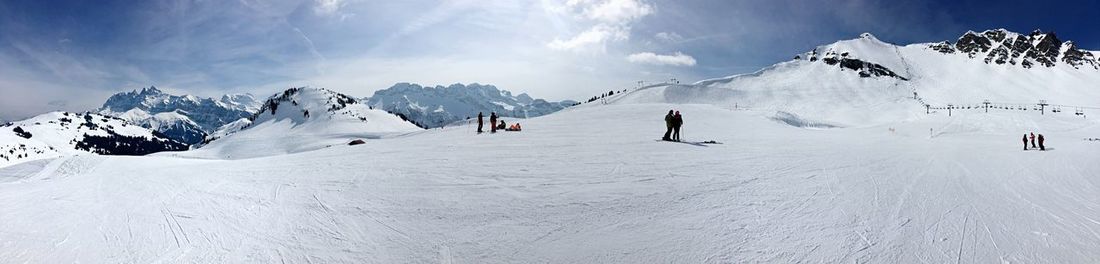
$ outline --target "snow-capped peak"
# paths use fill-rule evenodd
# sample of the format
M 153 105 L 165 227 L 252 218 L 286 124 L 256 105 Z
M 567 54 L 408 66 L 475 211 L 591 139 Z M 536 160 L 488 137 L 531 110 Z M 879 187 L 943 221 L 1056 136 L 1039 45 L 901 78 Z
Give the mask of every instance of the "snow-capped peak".
M 352 97 L 322 88 L 301 87 L 289 89 L 273 95 L 266 100 L 258 112 L 249 118 L 235 121 L 213 133 L 213 137 L 207 139 L 208 144 L 186 155 L 229 158 L 246 158 L 307 151 L 345 143 L 350 140 L 379 138 L 383 136 L 418 131 L 418 127 L 398 116 L 360 103 Z
M 860 38 L 864 39 L 875 40 L 873 41 L 878 41 L 878 39 L 872 34 L 868 32 L 867 32 L 860 34 Z

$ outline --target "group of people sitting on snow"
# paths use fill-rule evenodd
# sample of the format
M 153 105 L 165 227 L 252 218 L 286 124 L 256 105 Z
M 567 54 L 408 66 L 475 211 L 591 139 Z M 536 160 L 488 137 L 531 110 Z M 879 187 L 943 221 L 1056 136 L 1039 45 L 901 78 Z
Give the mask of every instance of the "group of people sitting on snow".
M 492 111 L 489 119 L 490 129 L 490 133 L 495 133 L 499 130 L 510 131 L 521 131 L 521 127 L 519 123 L 512 124 L 511 126 L 507 126 L 504 120 L 501 119 Z M 484 121 L 483 122 L 484 117 L 483 113 L 479 112 L 477 119 L 478 123 L 477 133 L 479 134 L 483 133 Z M 499 118 L 499 124 L 497 123 Z
M 1038 140 L 1038 147 L 1040 151 L 1045 151 L 1045 140 L 1043 134 L 1038 134 L 1037 138 Z M 1030 139 L 1031 149 L 1036 149 L 1036 135 L 1033 131 L 1030 134 Z M 1024 150 L 1028 150 L 1029 135 L 1025 134 L 1023 137 Z
M 664 119 L 666 124 L 666 133 L 663 135 L 662 140 L 669 141 L 680 141 L 680 130 L 683 123 L 682 117 L 679 111 L 670 110 Z

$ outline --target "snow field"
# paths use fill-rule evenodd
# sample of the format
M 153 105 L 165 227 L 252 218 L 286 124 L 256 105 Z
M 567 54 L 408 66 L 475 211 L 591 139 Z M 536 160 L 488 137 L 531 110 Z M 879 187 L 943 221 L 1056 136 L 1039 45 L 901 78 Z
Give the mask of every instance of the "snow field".
M 525 131 L 475 135 L 463 126 L 375 140 L 359 146 L 338 145 L 313 151 L 240 160 L 204 160 L 160 156 L 126 157 L 84 155 L 54 160 L 40 173 L 0 184 L 0 258 L 16 262 L 254 262 L 327 263 L 611 262 L 615 263 L 784 262 L 966 262 L 1085 263 L 1100 258 L 1100 204 L 1097 156 L 1100 146 L 1079 139 L 1097 132 L 1096 125 L 1065 126 L 1070 120 L 1031 119 L 1046 133 L 1052 152 L 1020 151 L 1017 131 L 948 130 L 929 138 L 926 129 L 959 126 L 958 119 L 938 115 L 910 122 L 853 128 L 803 129 L 773 120 L 771 111 L 733 111 L 710 105 L 644 104 L 613 104 L 568 109 L 556 114 L 522 121 Z M 684 138 L 690 141 L 716 140 L 724 144 L 702 145 L 654 141 L 664 132 L 662 117 L 671 108 L 685 114 Z M 974 114 L 968 122 L 1017 122 L 1010 116 L 981 118 Z

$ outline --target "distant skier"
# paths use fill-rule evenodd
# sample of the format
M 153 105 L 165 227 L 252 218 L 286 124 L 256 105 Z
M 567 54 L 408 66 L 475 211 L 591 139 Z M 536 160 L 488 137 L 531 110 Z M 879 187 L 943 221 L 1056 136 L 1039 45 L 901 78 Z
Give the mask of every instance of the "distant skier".
M 483 133 L 483 119 L 484 117 L 482 112 L 479 112 L 478 116 L 477 117 L 478 126 L 477 129 L 477 133 L 479 134 Z
M 1045 146 L 1044 142 L 1045 140 L 1043 135 L 1042 134 L 1038 134 L 1038 141 L 1039 147 L 1041 151 L 1045 151 Z
M 674 115 L 674 110 L 669 110 L 668 114 L 666 115 L 664 119 L 666 124 L 666 133 L 663 135 L 662 140 L 669 141 L 671 140 L 671 136 L 673 128 L 673 124 L 672 122 Z
M 676 141 L 681 141 L 680 134 L 681 127 L 683 123 L 683 120 L 681 115 L 679 111 L 676 111 L 674 116 L 673 119 L 673 140 Z
M 1033 149 L 1037 148 L 1036 143 L 1036 137 L 1033 131 L 1032 133 L 1031 131 L 1030 136 L 1031 144 L 1031 148 Z
M 1023 144 L 1024 150 L 1028 150 L 1028 134 L 1025 133 L 1022 140 L 1023 140 Z
M 498 118 L 495 112 L 491 112 L 490 118 L 490 122 L 489 122 L 491 129 L 491 133 L 495 133 L 497 129 L 496 126 L 496 122 Z

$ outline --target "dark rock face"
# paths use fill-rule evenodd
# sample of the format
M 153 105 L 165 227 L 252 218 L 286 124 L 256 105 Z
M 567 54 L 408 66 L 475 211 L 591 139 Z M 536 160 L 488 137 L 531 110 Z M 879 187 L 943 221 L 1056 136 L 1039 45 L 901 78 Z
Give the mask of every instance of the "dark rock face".
M 17 136 L 29 139 L 32 137 L 32 134 L 28 132 L 23 130 L 22 128 L 17 126 L 17 127 L 14 128 L 13 131 Z
M 856 59 L 844 58 L 839 59 L 831 58 L 826 58 L 822 60 L 827 64 L 832 65 L 839 65 L 840 67 L 856 71 L 863 78 L 876 76 L 897 78 L 903 80 L 909 80 L 906 78 L 898 75 L 889 69 L 881 65 Z
M 989 63 L 993 62 L 997 64 L 1003 64 L 1007 62 L 1014 65 L 1016 61 L 1012 61 L 1009 52 L 1004 46 L 1001 46 L 996 48 L 989 52 L 984 61 L 988 64 Z
M 972 32 L 967 32 L 957 41 L 955 45 L 956 49 L 961 52 L 970 54 L 970 58 L 974 58 L 976 53 L 982 53 L 987 52 L 992 44 L 988 38 L 979 35 Z
M 889 77 L 907 81 L 907 78 L 897 74 L 885 66 L 855 58 L 849 58 L 850 53 L 846 52 L 841 53 L 839 57 L 834 51 L 829 51 L 822 57 L 821 61 L 829 65 L 835 65 L 841 68 L 856 71 L 860 77 L 866 78 L 871 77 Z
M 1053 67 L 1060 63 L 1065 63 L 1079 69 L 1083 67 L 1095 69 L 1100 69 L 1100 63 L 1093 53 L 1079 49 L 1070 41 L 1063 42 L 1052 32 L 1047 33 L 1037 30 L 1027 35 L 1015 33 L 1002 29 L 988 30 L 981 33 L 968 32 L 959 38 L 952 48 L 948 42 L 929 44 L 927 48 L 946 54 L 952 54 L 958 52 L 966 54 L 971 58 L 983 58 L 984 63 L 1003 65 L 1003 64 L 1016 65 L 1027 68 L 1039 65 L 1046 67 Z
M 1086 52 L 1079 50 L 1073 42 L 1068 41 L 1063 45 L 1069 46 L 1067 50 L 1063 55 L 1062 62 L 1066 63 L 1077 68 L 1081 66 L 1091 66 L 1094 68 L 1100 67 L 1100 64 L 1091 52 Z
M 937 43 L 930 45 L 930 48 L 939 52 L 947 54 L 952 54 L 956 52 L 955 47 L 950 43 L 946 41 L 942 41 L 944 42 Z

